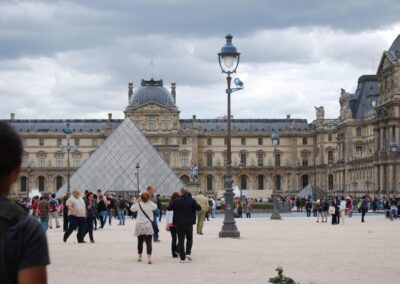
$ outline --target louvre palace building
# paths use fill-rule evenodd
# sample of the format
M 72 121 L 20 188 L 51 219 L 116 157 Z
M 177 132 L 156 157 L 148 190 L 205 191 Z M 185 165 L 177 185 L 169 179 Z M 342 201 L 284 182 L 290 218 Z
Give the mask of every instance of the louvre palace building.
M 330 194 L 395 194 L 400 188 L 399 142 L 400 138 L 400 35 L 387 50 L 383 52 L 376 74 L 359 76 L 355 94 L 342 89 L 339 95 L 340 113 L 335 119 L 325 119 L 323 106 L 315 108 L 315 121 L 309 122 L 305 119 L 286 118 L 280 119 L 232 119 L 232 160 L 234 184 L 254 197 L 270 196 L 275 183 L 274 166 L 276 165 L 276 187 L 284 193 L 293 194 L 310 184 Z M 172 83 L 169 90 L 164 86 L 163 80 L 141 80 L 140 86 L 128 85 L 128 104 L 124 111 L 125 117 L 130 119 L 153 146 L 167 164 L 185 184 L 189 184 L 189 173 L 193 163 L 198 166 L 199 187 L 208 193 L 222 195 L 226 170 L 226 119 L 198 119 L 195 114 L 191 119 L 181 119 L 176 101 L 177 91 L 176 84 Z M 75 120 L 46 120 L 40 119 L 20 120 L 15 113 L 8 120 L 21 135 L 25 148 L 22 174 L 19 181 L 13 188 L 13 195 L 25 196 L 29 190 L 35 189 L 46 192 L 55 192 L 67 182 L 67 154 L 65 150 L 67 140 L 63 131 L 68 123 L 73 131 L 71 140 L 70 173 L 76 172 L 103 143 L 124 120 L 113 119 L 111 113 L 105 119 Z M 280 136 L 275 158 L 270 134 L 276 129 Z

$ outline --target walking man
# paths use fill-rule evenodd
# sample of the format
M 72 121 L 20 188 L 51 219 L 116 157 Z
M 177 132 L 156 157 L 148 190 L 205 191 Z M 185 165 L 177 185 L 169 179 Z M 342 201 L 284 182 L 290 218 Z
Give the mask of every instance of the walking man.
M 208 199 L 201 190 L 200 192 L 195 198 L 196 202 L 200 205 L 201 209 L 199 213 L 198 212 L 197 229 L 197 234 L 203 234 L 203 228 L 206 215 L 209 209 L 209 203 Z
M 59 204 L 56 198 L 55 199 L 56 195 L 53 193 L 49 201 L 49 228 L 52 229 L 52 221 L 53 217 L 55 219 L 56 227 L 57 228 L 59 228 L 60 227 L 58 217 L 58 212 Z
M 23 284 L 28 283 L 47 283 L 47 274 L 46 267 L 50 262 L 47 241 L 45 232 L 41 224 L 23 208 L 7 199 L 13 184 L 18 180 L 21 170 L 21 165 L 23 153 L 23 147 L 22 142 L 18 135 L 8 123 L 0 122 L 0 225 L 0 269 L 1 283 L 19 283 Z M 9 216 L 14 216 L 13 220 Z
M 183 187 L 180 192 L 181 196 L 171 202 L 168 208 L 169 211 L 173 211 L 173 223 L 176 227 L 178 238 L 178 251 L 180 255 L 180 262 L 184 263 L 192 260 L 191 253 L 193 242 L 193 224 L 195 224 L 195 212 L 203 209 L 197 203 L 190 195 L 188 191 Z M 185 247 L 185 238 L 186 240 L 186 250 Z
M 63 239 L 64 243 L 75 229 L 78 228 L 77 239 L 79 243 L 85 243 L 84 238 L 86 231 L 86 206 L 84 201 L 80 194 L 80 191 L 77 189 L 73 189 L 71 197 L 67 200 L 66 204 L 68 208 L 69 220 L 69 226 L 64 235 Z

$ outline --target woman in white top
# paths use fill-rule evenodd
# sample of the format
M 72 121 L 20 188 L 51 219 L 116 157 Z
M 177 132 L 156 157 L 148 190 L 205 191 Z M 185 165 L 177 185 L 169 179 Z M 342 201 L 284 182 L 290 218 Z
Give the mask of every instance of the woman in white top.
M 340 206 L 340 215 L 341 221 L 340 221 L 342 225 L 344 225 L 344 221 L 346 208 L 346 201 L 344 197 L 344 196 L 341 197 Z
M 152 250 L 152 236 L 154 233 L 152 222 L 153 215 L 153 211 L 157 210 L 157 205 L 150 201 L 150 195 L 146 192 L 142 192 L 139 198 L 139 202 L 132 205 L 133 206 L 129 209 L 133 212 L 137 212 L 136 224 L 135 229 L 135 235 L 138 239 L 138 255 L 139 253 L 138 262 L 142 261 L 143 242 L 146 242 L 146 246 L 148 258 L 148 264 L 152 264 L 151 258 Z

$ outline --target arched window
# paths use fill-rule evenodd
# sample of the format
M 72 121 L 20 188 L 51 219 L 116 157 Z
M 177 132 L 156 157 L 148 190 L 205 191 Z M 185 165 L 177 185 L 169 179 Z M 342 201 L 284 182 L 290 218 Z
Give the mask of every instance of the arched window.
M 259 175 L 257 178 L 258 182 L 258 188 L 259 190 L 263 190 L 264 188 L 264 177 L 263 175 Z
M 57 190 L 61 188 L 63 184 L 63 177 L 61 176 L 57 176 L 56 179 L 56 188 Z
M 213 189 L 213 176 L 209 175 L 206 177 L 207 187 L 207 191 L 212 191 Z
M 43 192 L 45 187 L 45 177 L 41 176 L 39 176 L 38 181 L 38 185 L 39 191 Z
M 27 190 L 27 177 L 25 176 L 21 176 L 20 181 L 20 186 L 21 186 L 20 188 L 21 192 L 26 192 Z

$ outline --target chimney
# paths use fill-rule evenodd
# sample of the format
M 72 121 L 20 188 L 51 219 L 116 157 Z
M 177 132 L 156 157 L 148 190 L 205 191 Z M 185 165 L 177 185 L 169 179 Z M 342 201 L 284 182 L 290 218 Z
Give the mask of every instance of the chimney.
M 128 84 L 128 100 L 130 101 L 131 98 L 133 93 L 133 84 L 134 83 L 130 82 Z
M 15 113 L 11 113 L 10 116 L 11 120 L 15 120 Z
M 291 115 L 289 114 L 287 114 L 286 119 L 290 119 L 291 117 Z
M 192 122 L 192 128 L 197 128 L 196 117 L 196 115 L 191 116 L 193 117 Z
M 174 83 L 171 83 L 171 94 L 173 98 L 174 103 L 176 104 L 176 83 L 172 82 Z
M 112 113 L 108 113 L 108 120 L 111 121 L 112 119 Z

